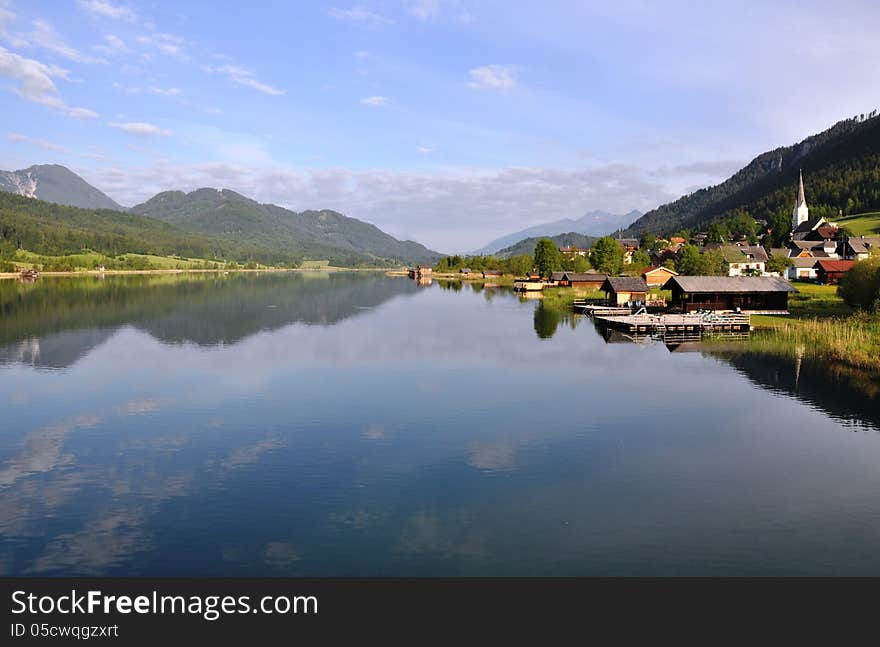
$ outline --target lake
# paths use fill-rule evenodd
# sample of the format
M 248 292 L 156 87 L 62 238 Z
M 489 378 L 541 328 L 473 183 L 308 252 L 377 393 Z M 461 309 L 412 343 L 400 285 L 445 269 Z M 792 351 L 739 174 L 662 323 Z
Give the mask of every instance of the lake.
M 536 300 L 522 301 L 505 289 L 435 281 L 429 286 L 378 272 L 44 278 L 32 284 L 0 280 L 0 573 L 7 575 L 675 575 L 880 574 L 880 382 L 874 377 L 788 356 L 754 353 L 749 342 L 668 347 L 662 343 L 608 343 L 590 321 L 546 309 Z

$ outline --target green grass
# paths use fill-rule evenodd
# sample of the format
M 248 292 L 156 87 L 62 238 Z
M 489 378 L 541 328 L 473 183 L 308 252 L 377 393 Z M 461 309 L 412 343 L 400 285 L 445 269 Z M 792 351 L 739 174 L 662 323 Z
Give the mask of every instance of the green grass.
M 880 316 L 862 313 L 844 318 L 815 318 L 796 320 L 774 326 L 770 330 L 757 333 L 751 343 L 753 349 L 777 354 L 794 355 L 827 360 L 850 366 L 875 370 L 880 369 Z
M 327 260 L 303 260 L 300 266 L 303 269 L 321 269 L 329 267 L 331 261 Z
M 206 259 L 188 258 L 142 254 L 124 254 L 113 258 L 96 252 L 86 251 L 77 254 L 61 255 L 43 255 L 25 250 L 18 250 L 13 261 L 20 269 L 41 267 L 46 271 L 50 271 L 54 268 L 67 267 L 75 271 L 84 271 L 93 270 L 100 265 L 104 265 L 109 269 L 201 269 L 214 262 Z M 223 262 L 217 264 L 222 268 Z
M 859 214 L 837 219 L 831 219 L 834 223 L 846 228 L 856 236 L 867 236 L 880 235 L 880 212 L 873 212 L 869 213 Z
M 799 292 L 789 296 L 790 317 L 754 315 L 751 319 L 753 327 L 759 330 L 750 343 L 755 350 L 784 355 L 796 355 L 826 360 L 849 366 L 873 370 L 880 369 L 880 316 L 855 311 L 838 296 L 836 287 L 806 283 L 794 283 Z
M 797 288 L 798 292 L 789 295 L 789 310 L 792 316 L 753 315 L 752 320 L 753 325 L 758 328 L 771 328 L 796 322 L 834 317 L 839 318 L 851 315 L 853 311 L 837 293 L 837 287 L 803 282 L 796 282 L 792 284 Z

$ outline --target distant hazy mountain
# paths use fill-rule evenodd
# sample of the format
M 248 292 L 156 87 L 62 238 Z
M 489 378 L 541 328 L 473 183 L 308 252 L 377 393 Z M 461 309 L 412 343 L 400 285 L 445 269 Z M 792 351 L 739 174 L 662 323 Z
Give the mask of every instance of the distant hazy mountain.
M 337 263 L 350 264 L 361 262 L 365 259 L 381 259 L 411 263 L 432 263 L 439 259 L 439 254 L 413 241 L 399 241 L 373 225 L 329 210 L 294 212 L 272 204 L 262 204 L 227 189 L 202 188 L 187 194 L 179 191 L 169 191 L 158 194 L 143 204 L 132 207 L 131 212 L 167 222 L 190 231 L 287 251 L 306 258 L 327 259 Z
M 0 171 L 0 191 L 4 191 L 59 204 L 91 209 L 104 209 L 123 210 L 121 206 L 99 190 L 89 184 L 79 176 L 63 166 L 54 165 L 36 165 L 17 171 Z
M 568 232 L 550 237 L 558 247 L 575 247 L 583 249 L 590 248 L 598 238 L 594 236 L 585 235 L 574 232 Z M 538 241 L 544 236 L 537 236 L 522 240 L 511 246 L 498 251 L 495 255 L 501 258 L 508 258 L 522 254 L 533 255 Z
M 552 236 L 568 232 L 575 233 L 597 237 L 609 233 L 625 226 L 641 216 L 641 212 L 635 210 L 623 215 L 611 213 L 599 210 L 594 210 L 577 219 L 569 218 L 541 224 L 504 236 L 493 241 L 473 253 L 476 254 L 493 254 L 526 239 L 537 237 Z

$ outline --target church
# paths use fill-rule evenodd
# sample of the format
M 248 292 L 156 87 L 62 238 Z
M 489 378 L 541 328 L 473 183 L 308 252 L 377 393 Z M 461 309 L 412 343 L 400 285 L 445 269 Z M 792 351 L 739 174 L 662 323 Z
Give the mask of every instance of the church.
M 813 241 L 819 243 L 832 240 L 837 236 L 837 227 L 829 222 L 823 217 L 811 220 L 809 216 L 809 210 L 805 196 L 802 171 L 799 175 L 799 183 L 797 199 L 792 214 L 792 241 Z

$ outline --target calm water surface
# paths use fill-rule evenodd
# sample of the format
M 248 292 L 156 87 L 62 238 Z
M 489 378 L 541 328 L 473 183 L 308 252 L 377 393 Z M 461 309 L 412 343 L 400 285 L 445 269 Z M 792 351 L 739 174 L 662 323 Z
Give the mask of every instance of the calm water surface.
M 81 278 L 0 283 L 0 574 L 216 575 L 880 574 L 880 384 L 876 377 L 749 351 L 749 345 L 669 349 L 662 344 L 607 343 L 588 320 L 573 320 L 501 290 L 461 284 L 420 286 L 405 278 L 352 274 Z

